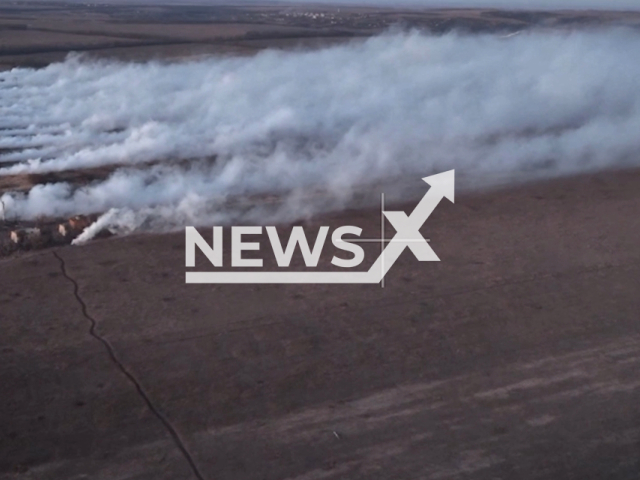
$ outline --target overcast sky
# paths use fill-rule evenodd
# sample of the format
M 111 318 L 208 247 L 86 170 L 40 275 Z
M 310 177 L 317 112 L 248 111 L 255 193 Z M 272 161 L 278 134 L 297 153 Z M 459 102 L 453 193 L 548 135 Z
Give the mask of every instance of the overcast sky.
M 286 4 L 349 4 L 382 6 L 451 7 L 490 7 L 510 9 L 527 9 L 531 10 L 552 9 L 579 9 L 626 10 L 640 10 L 640 0 L 69 0 L 81 3 L 99 3 L 138 4 L 142 3 L 149 4 L 192 4 L 229 5 L 281 3 Z
M 640 10 L 640 0 L 405 0 L 405 3 L 409 3 L 417 5 L 436 6 L 489 7 L 514 8 L 535 9 L 586 9 L 590 8 L 607 9 L 629 9 Z M 366 0 L 361 3 L 382 4 L 392 4 L 397 3 L 387 0 Z
M 408 3 L 419 5 L 433 6 L 441 6 L 488 7 L 537 9 L 586 9 L 590 8 L 607 9 L 632 9 L 636 10 L 640 9 L 640 0 L 404 0 Z M 387 4 L 394 3 L 387 0 L 366 0 L 364 3 Z
M 623 9 L 640 10 L 640 0 L 395 0 L 319 0 L 324 3 L 366 4 L 392 6 L 402 4 L 430 7 L 450 6 L 455 7 L 493 7 L 517 9 L 612 9 Z M 288 3 L 318 3 L 317 0 L 284 0 Z

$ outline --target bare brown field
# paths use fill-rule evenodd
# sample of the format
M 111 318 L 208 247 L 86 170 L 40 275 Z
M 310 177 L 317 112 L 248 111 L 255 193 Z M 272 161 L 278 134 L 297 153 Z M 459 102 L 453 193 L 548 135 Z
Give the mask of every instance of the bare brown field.
M 24 49 L 29 48 L 36 52 L 45 51 L 53 45 L 60 49 L 71 50 L 77 48 L 101 46 L 107 46 L 131 43 L 131 41 L 122 38 L 93 35 L 83 35 L 68 33 L 47 32 L 43 31 L 11 30 L 0 31 L 0 52 L 11 52 L 18 48 Z
M 352 479 L 427 478 L 431 479 L 562 478 L 635 480 L 640 466 L 640 392 L 639 251 L 640 173 L 633 171 L 579 177 L 458 198 L 455 205 L 443 202 L 421 230 L 443 261 L 419 264 L 408 250 L 391 270 L 384 289 L 376 285 L 333 286 L 184 285 L 184 234 L 135 236 L 25 255 L 0 263 L 0 378 L 4 389 L 0 399 L 0 478 L 76 478 L 83 475 L 96 479 Z M 306 226 L 354 224 L 375 235 L 380 212 L 364 210 L 318 219 Z M 375 255 L 378 245 L 369 245 L 366 256 Z
M 514 32 L 530 28 L 561 28 L 579 25 L 624 25 L 636 28 L 640 25 L 640 14 L 631 12 L 507 12 L 485 9 L 387 10 L 361 7 L 293 6 L 201 6 L 90 5 L 57 3 L 9 4 L 0 9 L 0 68 L 6 69 L 15 66 L 41 66 L 63 59 L 69 51 L 87 52 L 95 56 L 141 61 L 162 58 L 182 58 L 194 55 L 234 53 L 266 48 L 317 47 L 358 37 L 366 37 L 383 31 L 394 24 L 440 33 L 456 29 L 475 32 L 490 31 Z

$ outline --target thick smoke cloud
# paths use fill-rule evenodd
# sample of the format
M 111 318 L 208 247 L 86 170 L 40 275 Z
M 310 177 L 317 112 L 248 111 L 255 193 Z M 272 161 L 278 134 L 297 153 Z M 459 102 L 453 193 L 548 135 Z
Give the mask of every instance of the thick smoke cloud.
M 108 179 L 77 189 L 63 182 L 36 186 L 26 194 L 5 194 L 2 199 L 9 214 L 27 219 L 43 215 L 59 216 L 93 212 L 108 212 L 95 227 L 170 229 L 185 225 L 240 221 L 294 220 L 324 210 L 353 206 L 368 185 L 380 186 L 453 168 L 469 183 L 488 185 L 499 181 L 549 177 L 640 164 L 640 62 L 640 34 L 626 29 L 577 32 L 533 32 L 514 36 L 450 34 L 436 37 L 417 33 L 390 33 L 358 43 L 315 51 L 283 52 L 267 51 L 250 58 L 216 58 L 173 64 L 131 64 L 98 62 L 74 58 L 39 70 L 17 69 L 0 74 L 0 160 L 0 175 L 59 171 L 108 165 L 119 166 Z

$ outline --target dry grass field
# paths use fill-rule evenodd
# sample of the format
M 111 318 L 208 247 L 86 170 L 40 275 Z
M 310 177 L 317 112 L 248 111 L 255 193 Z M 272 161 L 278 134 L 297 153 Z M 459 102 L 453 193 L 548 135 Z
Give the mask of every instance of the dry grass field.
M 442 203 L 422 230 L 442 260 L 440 264 L 421 264 L 407 251 L 389 273 L 384 290 L 377 285 L 332 286 L 294 285 L 184 285 L 184 234 L 135 236 L 28 254 L 0 262 L 0 376 L 4 390 L 0 400 L 0 479 L 94 478 L 177 479 L 478 479 L 515 478 L 526 480 L 556 478 L 635 480 L 640 468 L 640 299 L 638 295 L 640 223 L 636 220 L 640 205 L 640 176 L 637 171 L 588 176 L 458 198 L 455 205 Z M 306 226 L 356 224 L 374 235 L 379 227 L 377 211 L 361 211 L 322 218 Z

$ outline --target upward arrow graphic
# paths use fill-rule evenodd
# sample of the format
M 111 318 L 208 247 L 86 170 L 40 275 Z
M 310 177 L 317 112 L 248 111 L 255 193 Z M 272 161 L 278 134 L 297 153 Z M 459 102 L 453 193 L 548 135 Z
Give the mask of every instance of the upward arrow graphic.
M 382 212 L 396 230 L 396 233 L 369 271 L 372 275 L 376 273 L 380 282 L 405 248 L 409 248 L 419 261 L 439 261 L 438 257 L 425 239 L 420 234 L 419 230 L 433 212 L 443 198 L 447 198 L 453 203 L 455 199 L 455 169 L 442 173 L 423 178 L 425 182 L 431 186 L 429 190 L 414 209 L 410 216 L 401 211 Z

